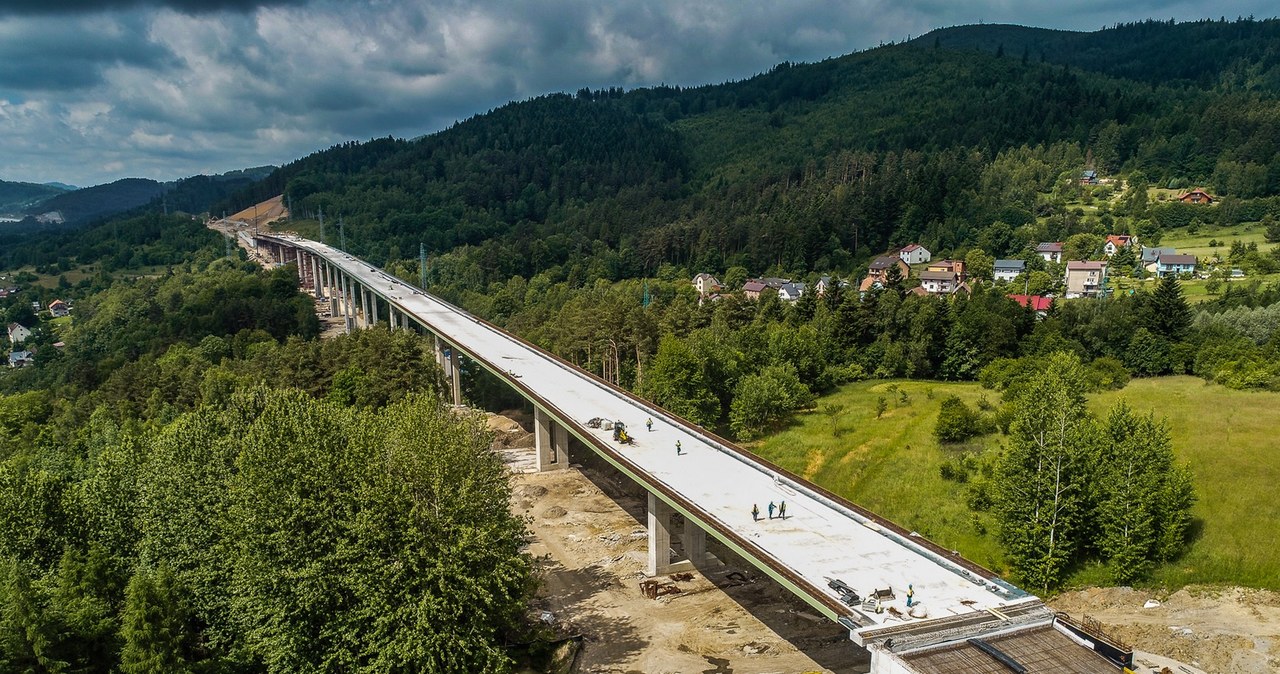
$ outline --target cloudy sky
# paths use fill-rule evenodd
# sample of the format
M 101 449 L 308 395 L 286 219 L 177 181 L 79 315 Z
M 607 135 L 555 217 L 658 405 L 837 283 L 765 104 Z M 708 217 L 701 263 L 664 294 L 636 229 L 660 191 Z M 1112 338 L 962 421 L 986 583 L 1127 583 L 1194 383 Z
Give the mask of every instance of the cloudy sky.
M 513 99 L 583 87 L 697 84 L 747 77 L 783 60 L 812 61 L 918 35 L 935 27 L 981 22 L 1092 30 L 1112 23 L 1146 18 L 1265 17 L 1277 14 L 1273 0 L 1227 0 L 1214 3 L 1153 0 L 9 0 L 0 0 L 0 179 L 90 185 L 130 176 L 167 179 L 289 161 L 342 140 L 421 135 Z

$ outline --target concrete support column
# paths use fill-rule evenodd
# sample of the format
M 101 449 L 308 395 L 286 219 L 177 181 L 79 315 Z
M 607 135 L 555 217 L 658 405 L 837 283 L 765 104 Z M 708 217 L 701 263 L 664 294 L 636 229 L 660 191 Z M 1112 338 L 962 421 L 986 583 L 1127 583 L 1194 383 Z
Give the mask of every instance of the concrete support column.
M 453 405 L 462 405 L 460 373 L 460 356 L 456 345 L 450 345 L 450 365 L 451 385 L 453 401 Z
M 389 325 L 390 329 L 394 331 L 397 327 L 397 313 L 395 309 L 394 305 L 389 305 Z
M 352 294 L 351 282 L 348 276 L 344 273 L 341 277 L 342 284 L 344 288 L 343 293 L 343 304 L 345 331 L 349 335 L 355 327 L 354 304 Z
M 369 315 L 368 291 L 361 285 L 357 282 L 359 290 L 359 294 L 361 303 L 361 310 L 363 327 L 369 327 Z
M 433 335 L 434 348 L 435 358 L 438 366 L 445 372 L 446 369 L 442 343 L 438 335 Z
M 370 302 L 372 310 L 372 317 L 370 325 L 376 325 L 378 322 L 379 311 L 378 304 L 378 295 L 370 290 Z
M 295 257 L 300 281 L 305 281 L 305 266 L 303 260 L 303 254 L 301 248 L 295 248 L 294 250 L 296 254 Z
M 569 466 L 568 451 L 568 431 L 566 427 L 554 420 L 551 416 L 535 406 L 535 435 L 536 467 L 539 472 L 564 469 Z
M 686 518 L 682 539 L 684 549 L 687 560 L 696 566 L 702 566 L 706 560 L 706 532 L 701 528 Z
M 669 505 L 651 491 L 648 495 L 648 558 L 647 575 L 652 576 L 664 575 L 670 572 L 672 566 L 670 561 L 671 553 L 671 536 L 670 527 L 673 510 Z
M 319 261 L 317 257 L 312 256 L 312 282 L 315 298 L 323 298 L 323 287 L 321 282 Z

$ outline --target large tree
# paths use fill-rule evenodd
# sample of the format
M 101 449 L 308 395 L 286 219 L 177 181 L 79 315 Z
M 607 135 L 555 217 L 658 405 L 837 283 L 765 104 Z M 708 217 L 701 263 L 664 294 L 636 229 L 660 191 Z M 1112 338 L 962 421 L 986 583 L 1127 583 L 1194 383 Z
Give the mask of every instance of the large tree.
M 1001 527 L 1000 535 L 1020 576 L 1031 586 L 1046 590 L 1057 585 L 1086 537 L 1080 527 L 1088 507 L 1090 454 L 1095 438 L 1095 428 L 1084 403 L 1085 372 L 1077 356 L 1057 352 L 1045 360 L 1043 370 L 1023 385 L 1011 403 L 1013 413 L 1008 449 L 1000 463 L 995 503 Z
M 1153 292 L 1144 304 L 1143 310 L 1144 325 L 1152 332 L 1172 342 L 1180 341 L 1190 327 L 1192 315 L 1188 303 L 1183 295 L 1180 283 L 1174 276 L 1169 275 L 1162 278 Z

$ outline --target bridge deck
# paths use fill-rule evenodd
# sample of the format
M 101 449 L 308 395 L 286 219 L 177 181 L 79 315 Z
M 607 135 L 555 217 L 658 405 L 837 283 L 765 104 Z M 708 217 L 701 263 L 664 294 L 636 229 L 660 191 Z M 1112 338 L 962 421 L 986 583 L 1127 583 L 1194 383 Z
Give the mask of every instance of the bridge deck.
M 275 239 L 321 256 L 465 352 L 501 369 L 511 379 L 539 396 L 547 410 L 582 424 L 593 416 L 624 421 L 637 439 L 635 445 L 622 447 L 612 442 L 610 431 L 580 428 L 616 451 L 651 479 L 695 505 L 694 515 L 721 531 L 733 532 L 802 580 L 806 591 L 823 595 L 826 605 L 841 607 L 843 614 L 870 631 L 888 626 L 912 624 L 925 629 L 928 620 L 980 614 L 998 615 L 1001 608 L 1040 601 L 1001 581 L 983 578 L 962 560 L 948 559 L 920 542 L 832 500 L 811 485 L 778 473 L 770 466 L 641 402 L 432 296 L 426 294 L 341 251 L 313 241 L 278 235 Z M 840 579 L 864 598 L 877 589 L 892 588 L 895 595 L 880 613 L 843 607 L 838 593 L 827 586 L 831 578 Z M 927 609 L 927 620 L 907 618 L 906 595 L 908 584 L 914 588 L 914 601 Z M 787 519 L 767 519 L 767 504 L 786 502 Z M 761 507 L 760 521 L 752 521 L 753 503 Z M 653 431 L 645 431 L 646 418 L 653 418 Z M 676 455 L 676 442 L 682 445 L 683 455 Z

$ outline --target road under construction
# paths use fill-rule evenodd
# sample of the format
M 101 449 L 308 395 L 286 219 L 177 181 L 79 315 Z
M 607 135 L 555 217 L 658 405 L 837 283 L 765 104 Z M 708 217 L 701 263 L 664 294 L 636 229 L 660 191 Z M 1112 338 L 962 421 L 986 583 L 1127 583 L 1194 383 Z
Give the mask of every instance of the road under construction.
M 705 542 L 708 534 L 846 630 L 853 643 L 870 651 L 872 672 L 891 674 L 914 672 L 1116 672 L 1133 657 L 1127 646 L 1053 612 L 1039 599 L 988 570 L 829 491 L 788 472 L 695 425 L 362 260 L 326 244 L 286 234 L 251 234 L 224 222 L 218 227 L 275 264 L 295 264 L 304 290 L 326 301 L 348 331 L 386 321 L 392 329 L 411 329 L 434 338 L 437 359 L 449 379 L 454 403 L 461 403 L 461 373 L 473 367 L 482 368 L 520 393 L 533 406 L 538 470 L 567 469 L 571 436 L 645 489 L 648 495 L 648 574 L 654 577 L 709 563 Z M 752 510 L 770 503 L 785 504 L 785 518 Z M 622 421 L 633 442 L 618 443 L 612 425 Z M 673 533 L 673 514 L 683 515 L 683 532 Z

